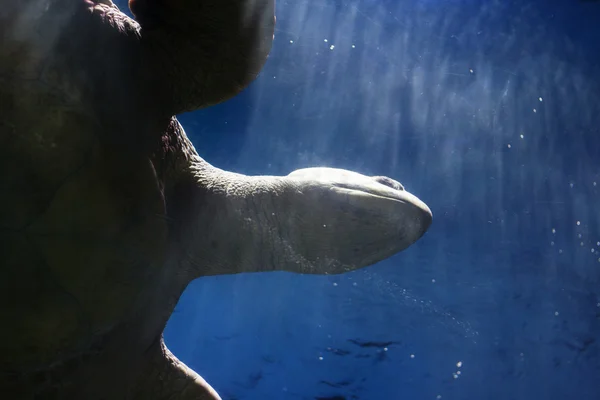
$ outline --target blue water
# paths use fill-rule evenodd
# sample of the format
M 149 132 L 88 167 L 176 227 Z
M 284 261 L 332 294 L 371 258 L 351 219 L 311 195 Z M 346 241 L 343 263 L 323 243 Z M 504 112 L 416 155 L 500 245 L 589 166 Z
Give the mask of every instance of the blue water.
M 164 338 L 174 353 L 211 383 L 224 399 L 317 399 L 580 400 L 600 400 L 600 2 L 504 0 L 277 0 L 277 32 L 273 50 L 259 78 L 242 94 L 223 104 L 179 117 L 201 156 L 218 167 L 242 173 L 278 175 L 309 166 L 329 166 L 396 178 L 431 207 L 435 219 L 428 233 L 411 248 L 379 264 L 349 274 L 332 277 L 270 273 L 202 278 L 189 285 L 167 326 Z

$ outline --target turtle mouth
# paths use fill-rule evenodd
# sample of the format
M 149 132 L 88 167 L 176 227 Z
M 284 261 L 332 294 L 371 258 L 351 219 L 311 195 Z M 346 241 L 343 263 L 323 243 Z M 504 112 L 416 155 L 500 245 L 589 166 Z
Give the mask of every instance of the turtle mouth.
M 347 204 L 362 212 L 383 218 L 389 222 L 395 221 L 400 225 L 407 221 L 423 234 L 432 222 L 432 213 L 428 206 L 417 197 L 405 190 L 403 185 L 393 179 L 383 176 L 370 177 L 351 171 L 339 169 L 312 167 L 293 171 L 287 176 L 293 179 L 297 179 L 301 182 L 307 182 L 309 186 L 316 185 L 322 193 L 322 189 L 327 189 L 330 199 L 341 204 Z
M 331 189 L 340 193 L 345 193 L 357 196 L 364 196 L 385 199 L 405 203 L 410 203 L 431 213 L 427 205 L 414 195 L 405 190 L 404 186 L 400 182 L 384 176 L 377 176 L 353 182 L 333 182 Z
M 393 202 L 412 206 L 422 210 L 426 214 L 432 215 L 431 211 L 427 205 L 417 197 L 403 189 L 397 190 L 381 184 L 371 187 L 362 185 L 358 187 L 352 185 L 336 184 L 329 189 L 338 194 L 358 198 L 365 200 L 371 199 L 372 201 Z
M 343 184 L 338 183 L 330 187 L 330 193 L 345 203 L 358 209 L 364 210 L 374 215 L 382 216 L 386 220 L 401 227 L 401 229 L 409 229 L 406 227 L 411 227 L 416 233 L 411 235 L 416 240 L 422 236 L 427 230 L 431 224 L 433 219 L 432 212 L 428 206 L 416 196 L 406 191 L 403 187 L 399 190 L 377 181 L 373 181 L 373 184 L 365 184 L 364 181 L 361 185 Z

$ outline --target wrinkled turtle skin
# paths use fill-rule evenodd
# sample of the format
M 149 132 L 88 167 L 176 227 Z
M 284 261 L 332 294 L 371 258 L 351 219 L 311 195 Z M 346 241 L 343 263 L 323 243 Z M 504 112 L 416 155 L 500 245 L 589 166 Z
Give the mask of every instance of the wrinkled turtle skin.
M 237 94 L 257 76 L 270 50 L 274 29 L 274 0 L 129 0 L 136 21 L 129 18 L 108 0 L 0 0 L 0 136 L 3 152 L 0 162 L 0 321 L 0 392 L 5 399 L 220 399 L 216 392 L 197 374 L 174 357 L 164 344 L 161 333 L 187 283 L 201 276 L 275 270 L 317 274 L 339 273 L 370 265 L 408 247 L 424 234 L 432 220 L 426 205 L 388 177 L 368 177 L 348 171 L 329 169 L 305 169 L 283 177 L 239 175 L 215 168 L 200 158 L 173 115 L 219 103 Z

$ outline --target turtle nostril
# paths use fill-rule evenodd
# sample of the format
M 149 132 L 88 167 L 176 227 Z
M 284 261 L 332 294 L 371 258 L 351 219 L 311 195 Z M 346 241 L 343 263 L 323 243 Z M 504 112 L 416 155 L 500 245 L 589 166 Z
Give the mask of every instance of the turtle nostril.
M 405 190 L 402 184 L 401 183 L 390 178 L 385 176 L 375 176 L 371 178 L 378 182 L 395 190 L 403 191 Z

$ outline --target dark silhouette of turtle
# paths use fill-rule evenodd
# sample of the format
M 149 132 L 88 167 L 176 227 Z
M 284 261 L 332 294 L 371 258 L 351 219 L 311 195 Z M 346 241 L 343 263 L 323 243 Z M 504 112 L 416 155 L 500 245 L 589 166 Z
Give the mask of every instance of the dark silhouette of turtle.
M 192 279 L 208 275 L 277 270 L 318 274 L 339 273 L 370 265 L 405 248 L 422 236 L 432 220 L 428 207 L 390 178 L 370 177 L 337 169 L 304 169 L 284 177 L 246 176 L 217 169 L 200 158 L 173 115 L 220 102 L 235 95 L 254 79 L 268 56 L 274 32 L 274 0 L 129 0 L 137 22 L 127 17 L 109 0 L 0 0 L 0 189 L 0 321 L 0 392 L 5 399 L 219 399 L 217 393 L 197 374 L 175 358 L 164 345 L 162 331 L 182 291 Z

